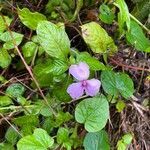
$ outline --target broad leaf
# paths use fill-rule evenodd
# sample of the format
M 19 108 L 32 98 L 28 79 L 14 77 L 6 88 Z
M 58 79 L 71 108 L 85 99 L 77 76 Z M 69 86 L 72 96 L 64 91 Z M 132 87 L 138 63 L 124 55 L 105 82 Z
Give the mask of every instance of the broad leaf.
M 6 90 L 6 94 L 10 96 L 15 97 L 15 98 L 20 96 L 24 94 L 25 90 L 25 88 L 22 84 L 18 83 L 13 83 L 15 84 L 11 84 Z
M 22 47 L 22 51 L 25 58 L 26 56 L 26 58 L 34 56 L 34 54 L 37 48 L 37 44 L 36 44 L 33 42 L 29 42 L 25 43 L 26 44 Z
M 13 49 L 14 48 L 14 44 L 18 45 L 17 46 L 22 42 L 23 36 L 22 34 L 16 32 L 12 32 L 12 37 L 9 32 L 10 31 L 8 31 L 4 32 L 4 33 L 0 35 L 0 41 L 1 39 L 4 43 L 5 42 L 3 46 L 4 49 Z M 14 42 L 15 40 L 15 44 Z
M 120 93 L 123 97 L 127 99 L 133 95 L 134 89 L 134 85 L 132 80 L 127 74 L 123 73 L 115 73 L 112 71 L 110 71 L 106 70 L 108 71 L 103 71 L 101 75 L 101 78 L 102 86 L 105 92 L 111 95 L 117 96 Z
M 85 137 L 83 145 L 85 149 L 86 150 L 110 150 L 110 148 L 109 139 L 107 134 L 104 130 L 100 130 L 102 131 L 91 133 L 87 133 Z
M 102 86 L 105 92 L 107 93 L 115 96 L 118 95 L 118 91 L 116 87 L 115 77 L 115 73 L 112 71 L 102 71 L 101 76 L 101 78 Z
M 112 24 L 113 20 L 114 20 L 115 16 L 107 5 L 103 4 L 102 4 L 99 9 L 100 12 L 99 17 L 101 20 L 102 21 L 105 23 L 110 24 Z
M 42 14 L 38 12 L 31 12 L 28 8 L 24 8 L 22 9 L 18 9 L 18 14 L 21 21 L 24 25 L 33 30 L 36 30 L 38 23 L 41 21 L 47 20 L 45 16 Z
M 82 123 L 84 124 L 85 128 L 88 132 L 95 132 L 99 131 L 104 128 L 104 127 L 106 124 L 109 117 L 109 107 L 106 97 L 102 95 L 99 97 L 89 98 L 82 101 L 78 104 L 75 110 L 75 118 L 77 122 Z
M 3 33 L 7 28 L 5 23 L 1 15 L 0 18 L 0 36 L 2 32 Z M 6 22 L 8 26 L 9 26 L 12 20 L 13 19 L 8 18 L 10 17 L 4 16 Z
M 39 23 L 37 29 L 37 33 L 39 41 L 39 42 L 44 49 L 50 56 L 60 59 L 67 60 L 67 55 L 69 54 L 70 48 L 70 42 L 68 37 L 63 26 L 62 25 L 57 25 L 47 21 L 43 21 Z
M 98 23 L 94 22 L 90 22 L 90 23 L 85 24 L 81 26 L 82 32 L 83 37 L 85 41 L 89 46 L 94 53 L 98 53 L 102 54 L 107 53 L 113 54 L 112 53 L 116 52 L 117 48 L 115 45 L 113 40 L 107 33 Z
M 118 17 L 119 29 L 121 36 L 123 34 L 126 26 L 127 26 L 128 32 L 130 29 L 130 16 L 127 4 L 126 5 L 125 0 L 116 0 L 115 3 L 118 8 L 119 8 L 120 12 L 118 13 Z
M 91 70 L 95 70 L 96 71 L 101 70 L 105 70 L 106 69 L 105 65 L 95 58 L 90 55 L 90 54 L 86 52 L 82 52 L 82 53 L 77 54 L 77 62 L 86 62 L 89 66 Z
M 123 73 L 118 73 L 115 75 L 116 87 L 124 98 L 126 98 L 126 99 L 132 96 L 134 92 L 134 85 L 132 80 L 127 74 Z
M 33 135 L 26 136 L 19 140 L 19 143 L 18 141 L 17 146 L 18 150 L 35 150 L 33 149 L 38 150 L 46 150 L 52 146 L 54 142 L 53 138 L 51 138 L 45 130 L 38 128 L 36 130 L 35 128 Z
M 145 33 L 144 35 L 142 28 L 136 23 L 137 22 L 131 21 L 131 27 L 130 31 L 126 33 L 126 38 L 129 43 L 134 46 L 137 50 L 146 52 L 150 52 L 150 41 L 147 37 L 146 39 Z
M 8 50 L 6 50 L 2 48 L 1 50 L 0 48 L 0 67 L 5 68 L 6 68 L 10 65 L 11 61 L 11 57 L 7 51 Z
M 50 86 L 50 84 L 54 81 L 54 77 L 62 75 L 68 68 L 68 66 L 64 61 L 57 59 L 51 60 L 53 59 L 47 59 L 45 62 L 39 63 L 34 67 L 33 71 L 36 78 L 40 84 L 40 86 L 46 87 L 44 86 Z

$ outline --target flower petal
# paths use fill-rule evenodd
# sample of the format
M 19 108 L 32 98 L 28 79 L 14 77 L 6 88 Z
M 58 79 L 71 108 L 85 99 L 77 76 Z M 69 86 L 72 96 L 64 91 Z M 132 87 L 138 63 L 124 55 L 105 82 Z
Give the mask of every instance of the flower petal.
M 81 82 L 76 83 L 70 84 L 68 88 L 67 87 L 67 92 L 73 99 L 77 99 L 83 95 L 84 93 L 84 87 L 83 87 Z
M 80 81 L 88 79 L 90 72 L 89 71 L 89 67 L 86 63 L 80 62 L 79 64 L 75 65 L 71 65 L 69 69 L 69 73 L 75 78 Z
M 85 81 L 87 82 L 87 85 L 85 89 L 86 94 L 90 96 L 94 96 L 98 93 L 100 89 L 101 83 L 99 80 L 95 79 L 93 79 Z

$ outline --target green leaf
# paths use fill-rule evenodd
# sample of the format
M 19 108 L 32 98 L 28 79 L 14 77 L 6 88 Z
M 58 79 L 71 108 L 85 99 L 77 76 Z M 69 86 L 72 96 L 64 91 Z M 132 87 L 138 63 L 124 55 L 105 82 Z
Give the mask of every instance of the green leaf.
M 33 135 L 26 136 L 19 140 L 19 142 L 17 144 L 17 149 L 20 150 L 46 150 L 52 146 L 54 142 L 53 138 L 49 136 L 47 132 L 45 130 L 38 128 L 36 130 L 35 128 Z
M 24 94 L 25 90 L 25 88 L 22 84 L 18 83 L 13 83 L 15 84 L 11 84 L 6 90 L 6 94 L 8 94 L 10 96 L 14 97 L 18 97 Z
M 24 105 L 25 105 L 25 104 L 27 101 L 27 99 L 21 96 L 18 96 L 17 99 L 16 99 L 19 104 Z
M 69 130 L 65 128 L 61 127 L 61 129 L 60 127 L 57 133 L 57 140 L 58 144 L 63 144 L 61 143 L 67 142 L 67 141 L 69 137 Z
M 126 106 L 126 104 L 121 100 L 119 100 L 116 105 L 116 108 L 118 112 L 122 112 L 123 110 Z
M 60 59 L 67 60 L 67 55 L 69 54 L 70 50 L 70 42 L 68 37 L 65 31 L 64 26 L 60 25 L 56 25 L 50 22 L 46 21 L 43 21 L 39 23 L 37 29 L 37 33 L 39 41 L 39 42 L 44 49 L 50 56 Z
M 6 68 L 10 65 L 11 61 L 11 57 L 7 51 L 8 50 L 6 50 L 2 48 L 1 50 L 0 48 L 0 67 L 5 68 Z
M 116 52 L 117 48 L 115 45 L 113 40 L 112 39 L 107 33 L 98 23 L 94 22 L 90 22 L 90 23 L 85 24 L 81 26 L 82 32 L 83 37 L 85 41 L 89 46 L 94 53 L 98 53 L 102 54 L 110 52 L 109 53 L 111 54 L 115 52 Z
M 51 147 L 53 145 L 54 141 L 52 137 L 50 137 L 46 131 L 42 129 L 38 128 L 36 130 L 35 128 L 33 135 L 39 143 L 41 143 L 42 146 L 46 148 Z
M 0 96 L 0 106 L 3 106 L 1 107 L 6 106 L 7 106 L 11 104 L 12 104 L 12 102 L 11 98 L 10 98 L 7 96 Z
M 6 22 L 8 26 L 9 26 L 12 20 L 13 19 L 8 18 L 10 17 L 4 16 L 6 23 L 4 21 L 1 15 L 0 18 L 0 36 L 1 34 L 2 33 L 7 29 Z
M 66 102 L 70 101 L 70 97 L 68 93 L 67 94 L 67 89 L 70 83 L 71 85 L 72 81 L 72 78 L 71 78 L 65 74 L 64 75 L 62 78 L 61 82 L 60 82 L 54 86 L 53 90 L 53 94 L 56 99 L 60 101 Z
M 40 114 L 46 117 L 52 116 L 52 112 L 51 112 L 49 107 L 48 106 L 44 104 L 40 111 Z
M 115 96 L 118 95 L 118 91 L 116 87 L 115 77 L 115 73 L 113 71 L 109 71 L 105 70 L 107 71 L 102 71 L 101 76 L 101 78 L 102 86 L 105 92 L 107 93 Z
M 65 112 L 59 112 L 56 117 L 56 119 L 54 123 L 55 125 L 55 127 L 59 127 L 60 126 L 64 123 L 69 121 L 69 120 L 73 118 L 71 114 L 69 112 L 63 113 Z
M 112 71 L 108 71 L 109 70 L 105 71 L 102 71 L 101 78 L 102 86 L 105 92 L 111 95 L 117 96 L 119 92 L 124 98 L 126 98 L 127 99 L 133 95 L 134 91 L 134 85 L 132 80 L 127 74 L 123 73 L 115 73 Z
M 75 118 L 77 122 L 82 123 L 84 124 L 85 128 L 88 132 L 95 132 L 99 131 L 104 128 L 106 124 L 109 117 L 109 106 L 106 98 L 104 98 L 106 97 L 102 95 L 99 97 L 89 98 L 82 101 L 78 104 L 75 110 Z
M 15 145 L 17 141 L 19 136 L 17 132 L 11 127 L 10 126 L 7 130 L 6 134 L 5 135 L 5 139 L 6 137 L 7 141 L 13 145 Z
M 57 133 L 57 142 L 58 144 L 62 144 L 64 148 L 65 147 L 67 150 L 71 150 L 71 147 L 73 142 L 69 137 L 69 130 L 65 128 L 61 127 L 61 129 L 60 127 Z
M 39 122 L 38 117 L 35 115 L 25 115 L 27 116 L 23 116 L 13 119 L 14 124 L 21 127 L 28 125 L 37 126 L 37 125 Z
M 131 144 L 133 137 L 130 133 L 125 134 L 122 138 L 122 139 L 117 142 L 117 150 L 126 150 L 129 144 Z
M 114 20 L 115 16 L 112 12 L 108 6 L 109 5 L 102 4 L 99 9 L 100 12 L 99 17 L 103 22 L 108 24 L 112 24 L 113 20 Z
M 64 72 L 68 70 L 68 64 L 67 63 L 63 61 L 58 59 L 54 59 L 51 67 L 49 71 L 50 72 L 54 74 L 52 75 L 60 75 L 64 73 Z
M 44 87 L 47 86 L 51 86 L 49 85 L 53 82 L 54 78 L 54 77 L 62 75 L 68 68 L 68 63 L 67 65 L 64 61 L 56 59 L 52 60 L 53 59 L 47 59 L 46 61 L 39 63 L 34 67 L 33 72 L 40 85 L 40 86 Z
M 12 144 L 8 143 L 0 143 L 0 150 L 15 150 L 15 149 Z
M 126 98 L 126 99 L 132 96 L 134 92 L 134 85 L 132 80 L 127 74 L 123 73 L 117 73 L 115 76 L 116 83 L 116 87 L 124 98 Z
M 40 87 L 45 87 L 50 86 L 51 82 L 52 84 L 53 78 L 53 74 L 49 73 L 50 68 L 51 70 L 52 60 L 50 59 L 46 60 L 45 62 L 39 63 L 33 68 L 33 72 L 35 77 L 36 77 L 37 80 L 40 85 Z
M 43 14 L 36 12 L 32 13 L 34 12 L 31 12 L 28 8 L 24 8 L 22 9 L 18 9 L 18 14 L 21 21 L 24 25 L 33 30 L 36 30 L 38 23 L 41 21 L 47 20 L 45 16 Z
M 80 52 L 82 53 L 77 54 L 77 59 L 76 57 L 78 63 L 79 62 L 84 62 L 88 64 L 91 70 L 97 71 L 100 70 L 105 70 L 106 69 L 105 65 L 95 58 L 90 56 L 92 55 L 88 54 L 90 53 L 84 52 Z
M 14 40 L 15 42 L 15 43 L 17 46 L 22 42 L 23 36 L 22 34 L 15 32 L 10 32 L 12 33 L 12 37 L 9 32 L 10 31 L 7 31 L 3 33 L 0 35 L 0 41 L 1 39 L 4 43 L 5 42 L 3 46 L 4 49 L 13 49 L 14 47 Z
M 135 21 L 131 21 L 131 27 L 130 31 L 126 33 L 126 38 L 128 42 L 132 45 L 139 51 L 150 52 L 150 40 L 147 38 L 146 37 L 142 29 Z
M 133 137 L 130 133 L 126 134 L 122 137 L 123 142 L 128 145 L 131 144 Z
M 86 150 L 110 150 L 110 146 L 108 137 L 107 133 L 103 130 L 100 130 L 102 131 L 91 133 L 87 133 L 84 139 L 84 141 L 83 145 L 85 149 Z
M 26 57 L 33 57 L 35 52 L 37 48 L 37 45 L 33 42 L 29 42 L 25 43 L 25 44 L 22 48 L 22 52 L 24 56 L 24 57 L 28 58 Z
M 130 28 L 130 16 L 129 12 L 128 7 L 124 0 L 116 0 L 115 3 L 118 8 L 119 8 L 120 12 L 119 11 L 118 16 L 119 30 L 121 35 L 124 34 L 125 27 L 126 25 L 129 32 Z
M 127 146 L 124 144 L 122 140 L 119 140 L 117 143 L 117 150 L 126 150 Z

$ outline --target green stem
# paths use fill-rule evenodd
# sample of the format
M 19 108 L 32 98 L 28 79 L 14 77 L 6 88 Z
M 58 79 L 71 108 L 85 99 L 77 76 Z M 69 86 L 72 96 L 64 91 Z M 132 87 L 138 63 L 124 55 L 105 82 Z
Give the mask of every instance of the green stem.
M 83 0 L 77 0 L 76 5 L 77 3 L 77 6 L 73 16 L 70 21 L 71 22 L 73 22 L 76 18 L 79 12 L 83 5 Z
M 4 107 L 0 108 L 0 111 L 5 110 L 9 110 L 10 109 L 11 110 L 20 109 L 24 108 L 21 106 L 7 106 L 9 107 Z M 30 108 L 37 107 L 35 105 L 31 105 L 29 106 L 24 106 L 25 109 L 26 108 Z

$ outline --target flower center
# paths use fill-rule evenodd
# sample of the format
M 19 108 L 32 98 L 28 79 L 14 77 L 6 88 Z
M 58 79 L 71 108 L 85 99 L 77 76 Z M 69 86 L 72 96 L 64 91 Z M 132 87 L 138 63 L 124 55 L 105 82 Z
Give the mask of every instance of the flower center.
M 85 87 L 87 86 L 87 84 L 86 80 L 83 80 L 82 82 L 82 86 Z

